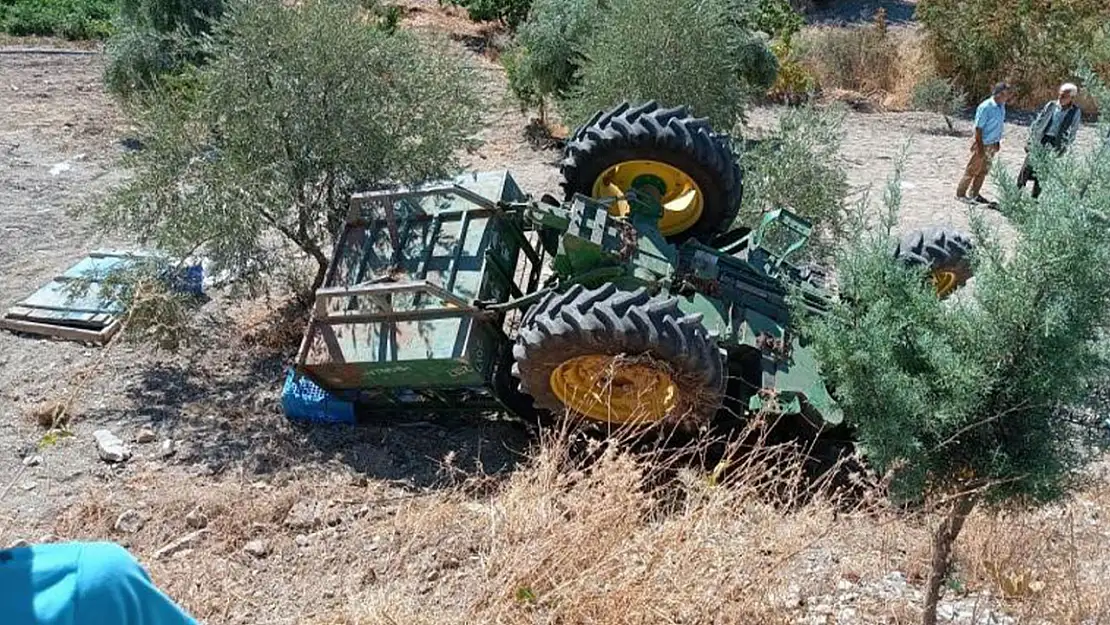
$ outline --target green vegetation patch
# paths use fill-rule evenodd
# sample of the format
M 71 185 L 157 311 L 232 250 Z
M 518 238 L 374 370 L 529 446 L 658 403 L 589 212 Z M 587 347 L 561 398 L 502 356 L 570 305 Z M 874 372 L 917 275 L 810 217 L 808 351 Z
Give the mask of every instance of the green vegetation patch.
M 0 0 L 0 30 L 10 35 L 21 36 L 33 35 L 62 37 L 73 40 L 80 39 L 102 39 L 111 34 L 113 18 L 118 9 L 116 0 Z

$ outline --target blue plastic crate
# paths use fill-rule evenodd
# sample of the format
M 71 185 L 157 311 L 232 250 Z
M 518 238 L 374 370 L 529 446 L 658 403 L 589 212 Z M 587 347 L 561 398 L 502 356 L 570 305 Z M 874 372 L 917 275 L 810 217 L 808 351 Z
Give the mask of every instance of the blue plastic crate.
M 202 264 L 198 264 L 187 265 L 176 268 L 170 267 L 162 272 L 162 277 L 171 289 L 179 293 L 191 294 L 200 297 L 203 293 L 203 281 L 204 277 Z
M 287 417 L 293 420 L 317 423 L 356 423 L 354 403 L 327 391 L 316 384 L 311 379 L 297 373 L 294 368 L 289 368 L 282 393 L 282 402 L 283 410 Z

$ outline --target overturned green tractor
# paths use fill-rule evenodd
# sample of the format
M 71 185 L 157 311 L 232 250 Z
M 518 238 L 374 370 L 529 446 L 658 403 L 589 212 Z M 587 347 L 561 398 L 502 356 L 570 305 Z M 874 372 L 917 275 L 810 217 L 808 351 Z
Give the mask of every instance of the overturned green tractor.
M 599 113 L 569 138 L 562 163 L 564 198 L 545 195 L 537 201 L 522 191 L 507 171 L 467 174 L 443 183 L 356 195 L 339 236 L 325 285 L 321 288 L 298 356 L 297 369 L 324 388 L 352 399 L 363 417 L 388 416 L 401 411 L 511 414 L 528 420 L 571 416 L 595 423 L 629 425 L 708 420 L 721 413 L 763 412 L 797 419 L 819 429 L 840 423 L 842 414 L 822 378 L 813 353 L 792 329 L 788 294 L 793 286 L 810 312 L 824 313 L 834 297 L 820 268 L 793 262 L 806 243 L 812 225 L 787 210 L 770 211 L 751 227 L 734 226 L 742 192 L 742 171 L 727 139 L 683 108 L 665 109 L 652 102 Z M 933 228 L 908 234 L 893 253 L 908 263 L 926 265 L 941 297 L 969 279 L 970 238 L 952 230 Z

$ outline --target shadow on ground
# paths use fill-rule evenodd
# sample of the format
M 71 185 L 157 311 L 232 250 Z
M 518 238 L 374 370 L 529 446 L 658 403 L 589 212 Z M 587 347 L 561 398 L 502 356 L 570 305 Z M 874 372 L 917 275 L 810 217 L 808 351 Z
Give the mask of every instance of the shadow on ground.
M 213 475 L 239 470 L 259 478 L 285 471 L 311 470 L 334 462 L 346 466 L 352 473 L 370 479 L 396 482 L 422 489 L 452 485 L 470 475 L 504 473 L 513 470 L 532 440 L 525 426 L 515 422 L 457 418 L 420 421 L 384 421 L 363 425 L 291 423 L 281 411 L 281 392 L 288 360 L 283 354 L 243 354 L 231 361 L 211 362 L 216 355 L 210 352 L 193 359 L 156 363 L 145 368 L 126 391 L 131 408 L 116 408 L 89 415 L 97 421 L 151 425 L 161 437 L 179 441 L 173 462 L 194 466 L 198 472 Z

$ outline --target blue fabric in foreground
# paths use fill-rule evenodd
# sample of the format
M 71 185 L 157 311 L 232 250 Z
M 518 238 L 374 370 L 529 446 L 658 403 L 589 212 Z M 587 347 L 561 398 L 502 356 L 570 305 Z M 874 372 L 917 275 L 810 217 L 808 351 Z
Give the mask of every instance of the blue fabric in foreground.
M 155 586 L 147 572 L 127 550 L 117 544 L 105 542 L 70 542 L 34 545 L 0 550 L 0 622 L 17 625 L 196 625 L 196 621 Z

